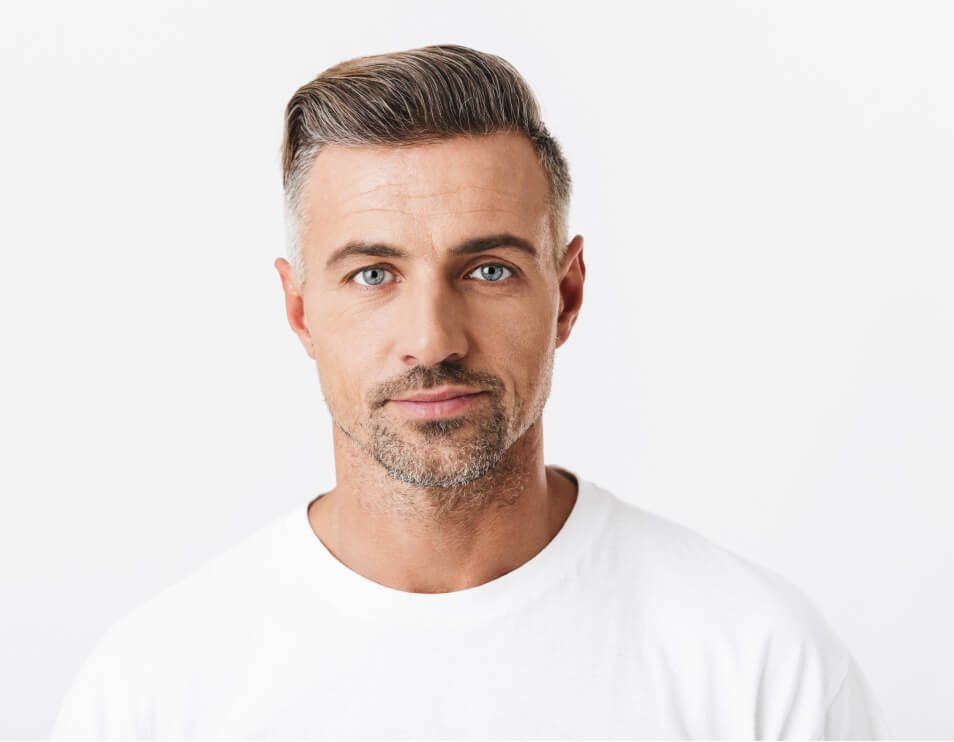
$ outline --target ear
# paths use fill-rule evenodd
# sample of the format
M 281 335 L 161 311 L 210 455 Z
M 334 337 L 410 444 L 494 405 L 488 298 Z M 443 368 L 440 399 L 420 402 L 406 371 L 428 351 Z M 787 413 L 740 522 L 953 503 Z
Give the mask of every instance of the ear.
M 312 359 L 316 360 L 311 334 L 305 322 L 302 292 L 290 264 L 285 259 L 277 258 L 274 264 L 279 273 L 285 298 L 286 315 L 291 328 L 300 340 L 306 352 Z
M 576 235 L 568 245 L 563 261 L 558 270 L 560 301 L 560 306 L 557 318 L 557 338 L 556 347 L 560 347 L 568 338 L 581 308 L 583 296 L 583 287 L 585 276 L 585 266 L 583 258 L 583 239 L 582 235 Z

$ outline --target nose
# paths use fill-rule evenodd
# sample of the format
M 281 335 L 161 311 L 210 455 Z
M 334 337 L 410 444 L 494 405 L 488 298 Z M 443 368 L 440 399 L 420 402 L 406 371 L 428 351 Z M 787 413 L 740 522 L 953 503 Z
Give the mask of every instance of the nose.
M 464 308 L 452 288 L 446 285 L 446 278 L 431 276 L 426 279 L 422 277 L 404 295 L 405 302 L 397 330 L 396 349 L 403 362 L 409 366 L 433 367 L 444 361 L 458 361 L 467 355 L 469 347 L 465 326 L 466 320 Z

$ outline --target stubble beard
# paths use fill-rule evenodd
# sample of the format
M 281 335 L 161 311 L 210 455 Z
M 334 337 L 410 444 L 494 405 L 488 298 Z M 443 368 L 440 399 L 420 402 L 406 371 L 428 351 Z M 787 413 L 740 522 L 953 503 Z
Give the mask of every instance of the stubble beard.
M 510 422 L 499 399 L 492 395 L 486 402 L 491 408 L 489 413 L 435 420 L 392 423 L 383 418 L 383 409 L 369 422 L 366 450 L 386 471 L 393 479 L 418 488 L 450 488 L 463 487 L 483 478 L 500 463 L 512 443 L 510 439 Z M 473 427 L 473 433 L 457 433 Z M 407 432 L 399 431 L 399 426 L 410 428 Z M 486 404 L 477 400 L 476 405 Z
M 488 400 L 476 402 L 476 411 L 453 418 L 429 420 L 408 420 L 389 417 L 384 405 L 376 407 L 366 422 L 355 425 L 365 434 L 357 437 L 335 419 L 336 424 L 354 444 L 375 460 L 391 478 L 425 494 L 432 517 L 457 519 L 484 509 L 494 501 L 504 505 L 520 495 L 516 491 L 509 496 L 498 486 L 520 472 L 523 463 L 515 460 L 515 444 L 539 421 L 551 389 L 555 346 L 551 344 L 540 379 L 539 390 L 528 409 L 525 399 L 515 396 L 513 413 L 509 418 L 500 397 L 499 386 L 487 392 Z M 411 493 L 395 493 L 397 506 L 418 513 L 420 504 Z M 484 403 L 490 407 L 489 412 L 479 409 Z M 452 375 L 446 381 L 457 381 Z

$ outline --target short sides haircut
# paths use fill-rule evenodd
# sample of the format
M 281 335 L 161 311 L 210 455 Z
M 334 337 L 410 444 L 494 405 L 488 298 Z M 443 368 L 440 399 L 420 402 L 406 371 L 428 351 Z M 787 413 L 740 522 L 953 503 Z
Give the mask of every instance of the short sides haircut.
M 559 265 L 565 254 L 571 181 L 568 166 L 558 144 L 543 123 L 536 98 L 523 76 L 504 58 L 458 45 L 436 45 L 398 52 L 354 58 L 331 67 L 296 91 L 285 108 L 282 161 L 288 258 L 300 286 L 304 284 L 305 274 L 302 254 L 303 194 L 307 178 L 315 158 L 325 145 L 359 145 L 398 146 L 432 143 L 463 135 L 487 135 L 499 132 L 520 132 L 530 140 L 547 175 L 554 264 Z

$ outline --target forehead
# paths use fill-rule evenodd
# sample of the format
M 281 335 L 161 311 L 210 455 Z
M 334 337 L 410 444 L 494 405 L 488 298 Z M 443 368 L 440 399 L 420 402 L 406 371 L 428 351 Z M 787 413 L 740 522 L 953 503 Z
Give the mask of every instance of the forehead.
M 548 185 L 544 169 L 530 141 L 522 134 L 508 132 L 476 137 L 457 137 L 436 143 L 395 147 L 329 145 L 314 160 L 305 186 L 304 209 L 312 234 L 330 238 L 364 237 L 360 234 L 341 234 L 356 230 L 422 227 L 434 234 L 452 227 L 458 231 L 479 228 L 481 232 L 536 230 L 547 215 Z

